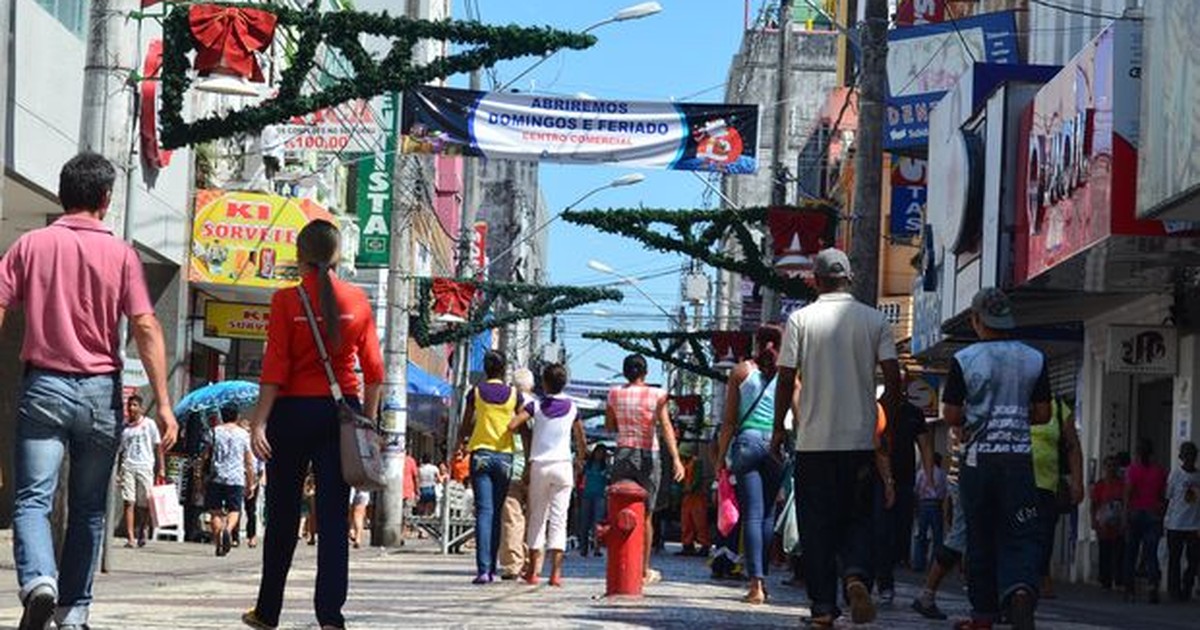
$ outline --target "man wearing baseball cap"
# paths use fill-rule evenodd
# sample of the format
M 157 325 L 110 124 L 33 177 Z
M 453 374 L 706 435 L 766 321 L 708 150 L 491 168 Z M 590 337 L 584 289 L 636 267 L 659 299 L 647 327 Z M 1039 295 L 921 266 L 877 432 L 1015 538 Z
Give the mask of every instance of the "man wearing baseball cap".
M 845 252 L 828 248 L 817 254 L 813 265 L 819 299 L 793 313 L 788 319 L 779 360 L 772 453 L 779 453 L 788 437 L 783 424 L 797 385 L 801 385 L 800 412 L 795 419 L 795 484 L 801 538 L 804 542 L 803 569 L 811 605 L 813 627 L 832 627 L 838 615 L 839 563 L 852 621 L 867 624 L 877 616 L 867 583 L 872 573 L 873 501 L 877 465 L 891 504 L 894 499 L 894 482 L 887 457 L 875 458 L 875 433 L 877 414 L 875 369 L 878 364 L 884 374 L 886 411 L 894 417 L 902 397 L 900 371 L 890 326 L 883 312 L 855 300 L 848 290 L 852 279 L 851 267 Z
M 1031 630 L 1034 626 L 1040 554 L 1037 499 L 1032 456 L 1031 425 L 1047 423 L 1051 417 L 1051 394 L 1045 356 L 1039 351 L 1010 337 L 1016 327 L 1009 298 L 998 288 L 984 288 L 973 297 L 970 315 L 971 324 L 980 341 L 955 354 L 943 394 L 943 416 L 949 425 L 963 427 L 964 443 L 960 477 L 960 489 L 967 529 L 967 578 L 973 617 L 955 625 L 960 630 L 991 629 L 1002 607 L 1007 609 L 1015 630 Z

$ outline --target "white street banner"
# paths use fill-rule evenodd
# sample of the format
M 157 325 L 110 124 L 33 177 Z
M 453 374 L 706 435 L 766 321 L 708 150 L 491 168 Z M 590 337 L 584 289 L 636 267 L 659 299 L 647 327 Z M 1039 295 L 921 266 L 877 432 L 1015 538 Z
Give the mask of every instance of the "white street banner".
M 581 164 L 620 164 L 635 167 L 747 174 L 757 171 L 758 107 L 751 105 L 632 102 L 514 93 L 491 93 L 443 88 L 424 87 L 405 93 L 401 126 L 404 153 L 446 154 L 511 159 L 535 159 L 550 162 Z

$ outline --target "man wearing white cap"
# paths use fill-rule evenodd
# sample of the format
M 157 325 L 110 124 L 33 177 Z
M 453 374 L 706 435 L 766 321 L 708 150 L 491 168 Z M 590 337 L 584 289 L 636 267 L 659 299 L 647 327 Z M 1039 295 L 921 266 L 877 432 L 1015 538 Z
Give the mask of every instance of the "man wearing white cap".
M 795 420 L 795 483 L 801 539 L 804 547 L 803 568 L 812 611 L 811 627 L 832 627 L 840 612 L 837 606 L 839 560 L 844 587 L 853 623 L 869 623 L 877 616 L 867 584 L 872 572 L 873 495 L 877 464 L 890 504 L 894 498 L 894 482 L 887 457 L 874 457 L 877 412 L 875 366 L 883 368 L 887 413 L 895 418 L 902 396 L 899 364 L 890 326 L 883 312 L 855 300 L 848 290 L 852 277 L 849 259 L 840 249 L 825 249 L 815 257 L 814 268 L 819 299 L 792 314 L 788 320 L 779 361 L 772 452 L 779 453 L 788 437 L 783 423 L 796 385 L 801 384 L 800 413 Z

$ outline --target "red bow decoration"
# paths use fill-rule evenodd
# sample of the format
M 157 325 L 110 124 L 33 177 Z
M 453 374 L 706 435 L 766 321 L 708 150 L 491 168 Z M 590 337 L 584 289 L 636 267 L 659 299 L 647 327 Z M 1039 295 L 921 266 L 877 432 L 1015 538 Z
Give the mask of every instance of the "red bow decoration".
M 711 340 L 714 351 L 715 362 L 729 364 L 733 364 L 750 356 L 752 343 L 752 333 L 741 331 L 714 331 Z
M 771 234 L 776 268 L 785 275 L 794 276 L 811 269 L 811 262 L 808 257 L 834 244 L 837 224 L 831 212 L 824 210 L 778 206 L 769 208 L 767 220 Z
M 702 400 L 701 396 L 692 394 L 693 395 L 685 395 L 671 396 L 669 400 L 675 404 L 677 420 L 694 419 L 700 415 Z
M 156 105 L 158 82 L 162 61 L 163 43 L 161 39 L 152 39 L 149 44 L 143 67 L 143 79 L 140 85 L 140 121 L 139 132 L 142 158 L 146 165 L 156 170 L 169 165 L 172 152 L 160 148 L 158 140 L 157 117 L 158 106 Z
M 432 291 L 434 299 L 434 314 L 451 316 L 467 321 L 470 307 L 476 292 L 475 285 L 465 282 L 461 282 L 447 278 L 433 278 Z
M 228 7 L 215 5 L 194 5 L 189 10 L 189 25 L 197 46 L 195 68 L 201 76 L 216 72 L 247 78 L 255 82 L 264 82 L 264 77 L 253 52 L 264 51 L 273 41 L 277 18 L 273 13 L 257 9 Z

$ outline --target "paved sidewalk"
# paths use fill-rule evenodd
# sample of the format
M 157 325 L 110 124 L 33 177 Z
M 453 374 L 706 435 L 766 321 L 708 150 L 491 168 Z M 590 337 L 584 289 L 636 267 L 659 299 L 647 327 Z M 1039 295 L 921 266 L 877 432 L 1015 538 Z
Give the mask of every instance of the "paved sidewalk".
M 610 601 L 603 598 L 603 559 L 568 557 L 565 588 L 530 587 L 509 582 L 480 587 L 469 584 L 474 560 L 468 555 L 443 557 L 422 548 L 398 551 L 352 550 L 351 591 L 346 613 L 351 628 L 775 628 L 795 628 L 804 613 L 803 591 L 779 585 L 779 577 L 770 578 L 772 603 L 753 608 L 739 602 L 745 584 L 711 582 L 702 560 L 664 556 L 656 561 L 668 580 L 650 587 L 642 600 Z M 215 558 L 207 545 L 159 542 L 141 550 L 114 549 L 114 572 L 97 577 L 93 627 L 99 629 L 194 629 L 237 628 L 239 614 L 253 603 L 259 572 L 259 550 L 236 549 L 226 558 Z M 1039 612 L 1039 627 L 1060 630 L 1124 628 L 1196 629 L 1200 605 L 1127 606 L 1114 597 L 1104 599 L 1098 589 L 1063 587 L 1058 601 L 1048 602 Z M 315 562 L 314 549 L 300 543 L 289 587 L 282 628 L 314 628 L 311 601 Z M 949 622 L 926 622 L 907 609 L 916 591 L 915 576 L 901 572 L 897 601 L 871 628 L 949 628 Z M 0 553 L 0 628 L 14 628 L 20 614 L 10 556 L 7 549 Z M 941 603 L 950 614 L 963 614 L 967 607 L 960 585 L 954 582 Z M 10 548 L 10 533 L 0 531 L 0 546 Z

